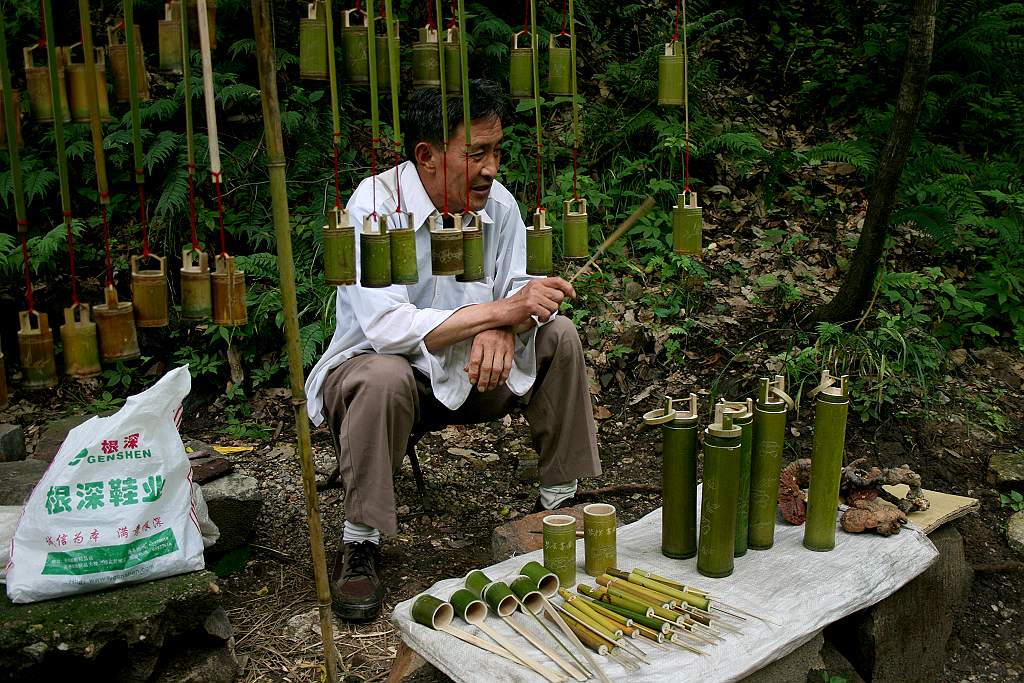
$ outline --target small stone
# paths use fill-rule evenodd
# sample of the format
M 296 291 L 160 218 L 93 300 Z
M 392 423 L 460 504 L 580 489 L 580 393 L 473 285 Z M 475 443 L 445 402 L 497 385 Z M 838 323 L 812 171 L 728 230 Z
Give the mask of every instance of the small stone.
M 224 552 L 240 547 L 246 543 L 253 532 L 255 524 L 263 503 L 263 498 L 259 488 L 259 482 L 253 477 L 236 472 L 202 485 L 202 491 L 209 510 L 210 517 L 221 533 L 216 544 L 207 550 L 211 552 Z
M 474 450 L 457 447 L 452 447 L 447 450 L 449 454 L 461 457 L 472 457 L 476 454 Z
M 0 424 L 0 462 L 10 462 L 21 461 L 26 458 L 26 450 L 24 433 L 22 429 L 19 425 L 6 424 Z
M 952 363 L 957 366 L 961 366 L 967 361 L 967 353 L 966 349 L 961 348 L 950 351 L 948 355 L 949 358 Z
M 410 512 L 410 507 L 407 505 L 401 505 L 396 508 L 396 515 L 401 516 L 408 515 Z
M 582 530 L 583 510 L 584 505 L 578 505 L 573 507 L 560 509 L 556 511 L 543 511 L 524 516 L 520 519 L 506 523 L 495 528 L 492 534 L 492 559 L 499 561 L 539 549 L 543 547 L 543 534 L 530 532 L 543 530 L 543 518 L 548 515 L 554 513 L 570 515 L 576 518 L 578 530 Z
M 50 464 L 70 431 L 93 417 L 92 415 L 73 415 L 52 422 L 47 425 L 39 439 L 32 454 L 32 458 Z
M 1009 487 L 1024 484 L 1024 453 L 1018 452 L 996 452 L 990 457 L 987 479 L 990 484 L 1005 487 Z
M 1007 538 L 1010 548 L 1019 554 L 1024 555 L 1024 511 L 1017 512 L 1010 518 L 1007 529 Z

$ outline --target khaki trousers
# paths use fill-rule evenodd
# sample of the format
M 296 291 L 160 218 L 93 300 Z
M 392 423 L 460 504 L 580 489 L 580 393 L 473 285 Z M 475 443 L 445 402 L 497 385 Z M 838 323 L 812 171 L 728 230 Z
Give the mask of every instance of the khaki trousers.
M 552 485 L 601 474 L 594 421 L 581 342 L 571 321 L 559 315 L 538 330 L 536 345 L 538 372 L 533 388 L 525 397 L 517 397 L 505 385 L 482 394 L 474 388 L 462 407 L 450 411 L 433 396 L 428 377 L 413 369 L 407 359 L 397 355 L 363 354 L 347 360 L 328 375 L 323 389 L 325 413 L 334 441 L 345 494 L 345 515 L 349 521 L 366 524 L 388 535 L 398 532 L 392 474 L 401 468 L 410 434 L 437 430 L 447 425 L 480 423 L 499 419 L 522 403 L 539 459 L 539 476 L 541 485 Z

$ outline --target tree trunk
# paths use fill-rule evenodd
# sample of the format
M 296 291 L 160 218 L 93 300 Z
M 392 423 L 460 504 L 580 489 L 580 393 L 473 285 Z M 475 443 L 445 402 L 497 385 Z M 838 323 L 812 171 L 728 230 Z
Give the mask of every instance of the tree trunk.
M 809 317 L 809 321 L 847 322 L 860 316 L 871 294 L 889 225 L 889 218 L 900 178 L 922 107 L 933 48 L 937 0 L 914 0 L 908 33 L 907 50 L 900 89 L 888 139 L 869 196 L 869 204 L 862 231 L 846 277 L 839 291 L 832 300 L 813 311 Z

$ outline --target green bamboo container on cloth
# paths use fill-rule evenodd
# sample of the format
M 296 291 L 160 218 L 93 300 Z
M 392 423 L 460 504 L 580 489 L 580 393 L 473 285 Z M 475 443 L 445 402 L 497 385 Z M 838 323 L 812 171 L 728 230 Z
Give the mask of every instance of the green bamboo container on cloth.
M 399 285 L 412 285 L 418 282 L 417 256 L 416 249 L 416 233 L 414 229 L 412 213 L 397 212 L 393 215 L 397 217 L 401 227 L 393 227 L 390 232 L 391 283 Z
M 607 569 L 615 567 L 617 563 L 616 542 L 616 510 L 614 506 L 604 503 L 593 503 L 584 507 L 584 529 L 585 569 L 587 574 L 595 577 L 605 573 Z
M 471 624 L 475 624 L 483 620 L 487 615 L 488 609 L 486 605 L 473 591 L 466 588 L 462 588 L 457 590 L 450 596 L 449 601 L 453 607 L 456 615 L 461 619 Z
M 485 280 L 483 231 L 480 216 L 475 211 L 467 214 L 455 214 L 455 223 L 462 226 L 462 250 L 463 272 L 456 277 L 459 282 L 473 282 Z M 468 222 L 464 219 L 468 214 Z
M 525 42 L 531 42 L 534 38 L 528 31 L 518 31 L 513 34 L 510 58 L 510 93 L 513 98 L 529 99 L 533 97 L 533 53 L 532 42 L 526 48 L 520 45 L 521 37 L 525 37 Z
M 327 214 L 327 223 L 323 228 L 324 264 L 325 284 L 339 286 L 354 284 L 356 279 L 355 244 L 355 233 L 354 228 L 350 223 L 348 212 L 343 208 L 330 208 Z
M 684 255 L 699 256 L 702 252 L 702 230 L 703 226 L 702 207 L 698 206 L 696 193 L 691 191 L 679 194 L 672 212 L 673 234 L 673 250 L 675 254 Z
M 747 552 L 751 469 L 751 459 L 753 435 L 753 403 L 750 398 L 743 402 L 720 401 L 725 407 L 726 413 L 732 415 L 734 425 L 740 427 L 742 431 L 739 459 L 739 483 L 736 513 L 736 524 L 734 556 L 741 557 Z
M 563 38 L 567 41 L 571 40 L 568 33 L 557 34 L 551 34 L 549 41 L 548 94 L 555 96 L 572 96 L 572 70 L 571 47 L 558 45 L 558 39 Z
M 835 545 L 836 521 L 849 402 L 847 376 L 833 378 L 826 369 L 822 374 L 821 384 L 809 394 L 816 395 L 813 448 L 808 496 L 807 515 L 803 543 L 806 548 L 816 551 L 831 551 Z
M 662 554 L 673 559 L 686 559 L 695 556 L 697 552 L 696 514 L 697 510 L 697 454 L 698 430 L 697 395 L 692 393 L 686 401 L 666 397 L 664 407 L 644 414 L 644 422 L 649 425 L 661 425 L 663 442 L 662 488 L 663 492 L 662 523 Z
M 542 207 L 534 212 L 532 226 L 527 226 L 527 274 L 549 276 L 553 271 L 552 244 L 552 230 L 546 223 L 546 212 Z
M 391 243 L 385 215 L 374 216 L 370 215 L 363 218 L 363 226 L 360 239 L 361 286 L 366 287 L 386 287 L 392 285 L 391 274 Z M 372 229 L 376 223 L 376 230 Z
M 343 25 L 341 29 L 341 44 L 343 56 L 344 74 L 347 81 L 352 84 L 365 85 L 369 83 L 369 57 L 367 23 L 366 13 L 357 7 L 342 12 Z M 355 24 L 355 19 L 361 23 Z
M 329 76 L 328 61 L 326 8 L 322 0 L 308 3 L 307 16 L 299 19 L 299 68 L 300 78 L 315 80 L 328 80 Z
M 714 578 L 721 578 L 731 574 L 734 566 L 735 527 L 739 479 L 739 461 L 743 429 L 733 424 L 731 415 L 725 413 L 725 407 L 719 403 L 715 407 L 715 421 L 705 429 L 702 503 L 697 561 L 697 569 L 702 575 Z
M 439 53 L 438 47 L 439 39 L 438 29 L 427 26 L 419 29 L 419 40 L 412 45 L 412 62 L 413 88 L 436 88 L 440 86 Z
M 429 594 L 423 594 L 414 601 L 411 611 L 414 620 L 418 623 L 432 629 L 439 630 L 450 625 L 453 619 L 454 610 L 451 604 Z
M 678 41 L 673 41 L 665 44 L 664 54 L 659 56 L 658 71 L 658 104 L 664 106 L 683 106 L 684 102 L 685 82 L 685 72 L 684 55 L 682 43 Z
M 767 550 L 773 546 L 779 483 L 786 424 L 787 401 L 793 403 L 784 392 L 784 376 L 778 375 L 772 380 L 761 378 L 759 382 L 758 398 L 754 408 L 748 535 L 748 547 L 757 550 Z
M 589 233 L 589 228 L 587 208 L 587 201 L 583 198 L 565 200 L 563 207 L 563 230 L 564 234 L 563 247 L 563 256 L 567 259 L 585 259 L 589 257 L 588 241 Z
M 520 574 L 529 577 L 537 586 L 541 594 L 546 598 L 550 598 L 557 594 L 560 585 L 559 576 L 536 561 L 530 561 L 521 568 Z
M 515 612 L 519 604 L 509 585 L 502 581 L 495 581 L 484 586 L 481 592 L 481 597 L 488 607 L 501 617 L 507 617 Z
M 574 517 L 567 515 L 557 515 L 548 515 L 543 518 L 543 566 L 554 573 L 562 586 L 571 586 L 575 584 L 577 563 L 576 558 L 576 535 L 577 523 Z
M 540 614 L 544 608 L 544 597 L 540 591 L 536 581 L 530 577 L 525 575 L 519 575 L 507 584 L 518 600 L 521 606 L 534 614 Z

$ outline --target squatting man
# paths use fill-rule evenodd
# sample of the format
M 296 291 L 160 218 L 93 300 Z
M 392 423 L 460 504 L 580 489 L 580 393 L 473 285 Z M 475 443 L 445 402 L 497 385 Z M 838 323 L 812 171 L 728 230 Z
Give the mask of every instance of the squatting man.
M 327 422 L 333 438 L 345 494 L 345 525 L 331 580 L 333 605 L 340 617 L 353 621 L 371 620 L 378 614 L 385 594 L 379 574 L 379 537 L 398 531 L 392 475 L 402 464 L 410 437 L 451 425 L 497 420 L 520 405 L 528 421 L 539 460 L 540 493 L 534 512 L 574 503 L 578 478 L 600 475 L 601 470 L 581 341 L 571 321 L 555 313 L 564 299 L 576 297 L 572 285 L 558 277 L 534 278 L 526 274 L 526 230 L 515 199 L 498 180 L 507 99 L 495 82 L 474 79 L 470 85 L 470 146 L 466 146 L 461 97 L 443 99 L 438 89 L 418 89 L 406 108 L 406 162 L 361 182 L 346 205 L 350 220 L 356 227 L 375 212 L 399 226 L 398 204 L 413 217 L 420 279 L 415 285 L 380 288 L 338 287 L 336 299 L 337 326 L 328 348 L 305 382 L 312 422 Z M 464 211 L 467 207 L 480 215 L 483 231 L 485 280 L 467 283 L 431 274 L 428 217 Z M 443 145 L 442 106 L 446 106 L 452 129 L 446 155 Z

